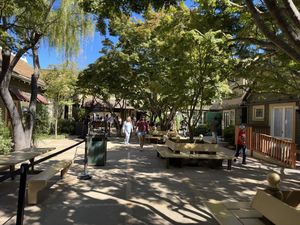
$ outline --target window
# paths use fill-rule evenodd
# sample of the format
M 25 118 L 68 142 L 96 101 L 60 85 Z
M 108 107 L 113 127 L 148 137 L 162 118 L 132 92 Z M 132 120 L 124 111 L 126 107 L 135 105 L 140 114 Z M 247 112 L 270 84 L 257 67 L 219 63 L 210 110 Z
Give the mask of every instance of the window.
M 199 121 L 198 125 L 202 125 L 207 124 L 207 111 L 202 111 L 202 114 Z
M 272 135 L 276 137 L 280 137 L 289 139 L 293 139 L 293 134 L 294 124 L 293 126 L 294 120 L 294 110 L 293 106 L 273 106 L 275 107 L 271 107 L 271 135 Z
M 264 120 L 264 114 L 265 110 L 264 109 L 264 105 L 261 105 L 257 106 L 253 106 L 253 120 L 257 121 L 260 120 Z
M 231 125 L 235 125 L 235 111 L 233 110 L 225 110 L 227 111 L 223 111 L 223 116 L 224 128 L 225 128 Z

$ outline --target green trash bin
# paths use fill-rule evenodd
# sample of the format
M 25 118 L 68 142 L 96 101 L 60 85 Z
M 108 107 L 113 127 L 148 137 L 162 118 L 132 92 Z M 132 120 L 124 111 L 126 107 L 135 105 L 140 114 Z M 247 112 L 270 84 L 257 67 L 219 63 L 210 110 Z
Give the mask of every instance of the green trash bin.
M 107 143 L 106 136 L 104 135 L 88 135 L 86 138 L 87 157 L 87 161 L 88 165 L 97 166 L 105 166 L 106 162 L 107 154 Z

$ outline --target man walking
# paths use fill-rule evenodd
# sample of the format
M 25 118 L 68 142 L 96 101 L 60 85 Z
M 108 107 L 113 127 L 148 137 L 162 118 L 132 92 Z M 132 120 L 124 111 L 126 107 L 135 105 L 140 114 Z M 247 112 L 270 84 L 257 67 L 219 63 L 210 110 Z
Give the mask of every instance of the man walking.
M 141 148 L 140 151 L 144 150 L 143 149 L 145 138 L 146 133 L 147 133 L 149 128 L 148 124 L 145 120 L 145 118 L 143 115 L 139 121 L 137 121 L 136 126 L 136 131 L 138 136 L 139 142 Z

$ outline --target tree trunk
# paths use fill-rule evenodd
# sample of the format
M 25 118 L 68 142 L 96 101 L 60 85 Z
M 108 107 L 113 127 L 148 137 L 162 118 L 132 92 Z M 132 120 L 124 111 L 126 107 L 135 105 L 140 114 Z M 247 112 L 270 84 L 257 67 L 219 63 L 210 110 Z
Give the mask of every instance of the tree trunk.
M 32 139 L 33 129 L 35 125 L 36 115 L 37 94 L 38 89 L 37 82 L 39 78 L 40 72 L 40 67 L 38 53 L 38 48 L 36 44 L 32 49 L 33 56 L 34 72 L 31 78 L 31 95 L 29 107 L 29 111 L 28 120 L 26 124 L 25 125 L 25 133 L 26 139 L 28 143 L 26 144 L 30 146 L 32 142 Z
M 58 119 L 56 116 L 55 121 L 55 138 L 57 138 L 58 132 L 57 133 L 58 127 Z
M 1 87 L 1 96 L 8 112 L 11 120 L 13 132 L 13 136 L 14 148 L 15 151 L 19 151 L 21 149 L 29 147 L 26 142 L 26 140 L 22 122 L 20 115 L 16 106 L 14 103 L 11 95 L 8 88 L 2 87 L 2 84 Z
M 13 69 L 23 54 L 24 54 L 25 50 L 23 49 L 18 52 L 12 60 L 10 60 L 11 56 L 11 51 L 7 49 L 2 49 L 2 63 L 0 80 L 1 84 L 0 85 L 1 89 L 0 94 L 6 108 L 9 114 L 11 121 L 13 132 L 14 151 L 18 151 L 21 149 L 28 147 L 30 147 L 26 145 L 26 139 L 22 122 L 20 114 L 17 108 L 9 91 L 9 86 L 12 74 Z

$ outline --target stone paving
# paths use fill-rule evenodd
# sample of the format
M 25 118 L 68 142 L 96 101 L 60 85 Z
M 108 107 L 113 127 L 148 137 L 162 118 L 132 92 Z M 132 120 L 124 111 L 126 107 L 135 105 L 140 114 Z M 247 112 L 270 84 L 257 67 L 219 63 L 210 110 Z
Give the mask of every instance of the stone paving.
M 226 171 L 226 162 L 224 162 L 224 169 L 211 169 L 204 166 L 198 166 L 186 165 L 181 168 L 172 167 L 166 170 L 164 160 L 156 157 L 156 153 L 152 144 L 147 144 L 141 153 L 134 137 L 131 144 L 123 145 L 123 139 L 114 137 L 108 141 L 107 165 L 103 167 L 88 167 L 88 173 L 92 176 L 92 180 L 80 180 L 76 177 L 83 173 L 84 143 L 77 147 L 51 160 L 59 160 L 65 158 L 74 158 L 74 162 L 64 179 L 59 179 L 58 175 L 53 178 L 50 185 L 39 194 L 39 203 L 34 206 L 25 206 L 24 225 L 66 225 L 70 224 L 83 225 L 92 225 L 97 224 L 110 225 L 133 224 L 162 225 L 217 224 L 203 203 L 209 199 L 232 201 L 250 201 L 257 189 L 264 189 L 266 184 L 265 178 L 267 174 L 273 170 L 281 174 L 282 180 L 281 189 L 300 189 L 300 175 L 299 166 L 295 169 L 287 169 L 252 158 L 248 157 L 246 165 L 241 165 L 241 162 L 235 163 L 231 171 Z M 0 184 L 0 224 L 15 224 L 18 187 L 18 178 L 14 181 L 8 180 Z M 56 147 L 58 151 L 79 141 L 79 139 L 62 139 L 58 140 L 47 140 L 39 143 L 39 147 Z M 43 169 L 48 162 L 37 165 L 37 169 Z M 232 150 L 228 150 L 230 154 L 234 154 Z

